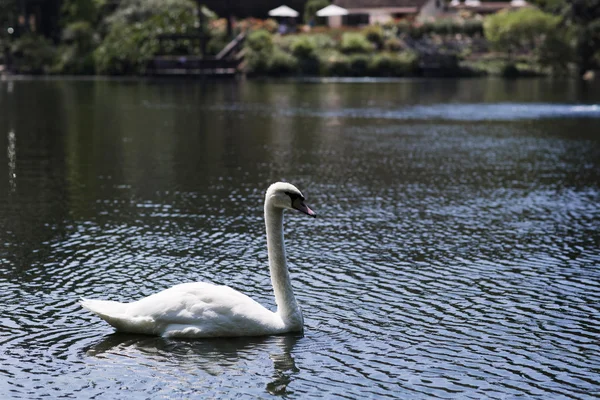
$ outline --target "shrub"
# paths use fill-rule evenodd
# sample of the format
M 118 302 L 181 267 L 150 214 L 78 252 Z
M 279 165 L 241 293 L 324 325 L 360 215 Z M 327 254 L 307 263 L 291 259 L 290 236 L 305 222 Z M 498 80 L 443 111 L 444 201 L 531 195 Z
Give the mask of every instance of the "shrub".
M 483 35 L 484 33 L 483 22 L 480 20 L 473 19 L 469 19 L 463 22 L 462 31 L 465 35 L 470 36 Z
M 298 68 L 298 60 L 293 56 L 277 48 L 273 52 L 271 58 L 269 63 L 268 61 L 268 71 L 275 75 L 288 75 L 297 72 Z
M 306 36 L 298 36 L 293 42 L 290 48 L 293 55 L 301 59 L 310 59 L 315 58 L 315 46 L 312 40 Z
M 400 51 L 402 48 L 402 41 L 396 37 L 394 37 L 387 39 L 384 43 L 384 49 L 388 51 Z
M 484 31 L 486 37 L 495 48 L 501 51 L 505 51 L 510 54 L 522 50 L 529 50 L 540 44 L 543 40 L 544 36 L 549 34 L 556 30 L 562 17 L 549 14 L 534 8 L 524 8 L 516 11 L 502 11 L 486 18 L 484 22 Z
M 62 2 L 61 11 L 62 15 L 61 22 L 64 23 L 70 24 L 83 21 L 94 25 L 97 22 L 99 13 L 99 2 L 94 0 L 65 0 Z
M 246 53 L 246 69 L 249 74 L 264 74 L 269 72 L 270 65 L 274 50 L 273 37 L 269 32 L 261 28 L 260 30 L 252 31 L 248 36 L 245 43 Z
M 248 36 L 245 43 L 246 47 L 253 51 L 258 52 L 271 52 L 273 49 L 273 36 L 267 31 L 263 29 L 251 32 Z
M 412 29 L 412 25 L 409 21 L 405 20 L 400 20 L 396 25 L 396 27 L 398 34 L 410 34 Z
M 49 40 L 41 36 L 31 34 L 27 34 L 15 40 L 11 47 L 11 51 L 16 70 L 21 73 L 40 74 L 49 72 L 55 60 L 56 51 Z
M 62 37 L 63 44 L 59 49 L 59 53 L 57 63 L 54 68 L 55 72 L 66 74 L 94 74 L 95 68 L 93 54 L 96 45 L 96 41 L 93 29 L 89 22 L 82 21 L 78 21 L 70 24 L 63 30 Z
M 206 50 L 208 55 L 215 55 L 219 53 L 230 41 L 225 32 L 217 32 L 216 34 L 212 34 L 210 38 L 207 43 Z
M 311 41 L 314 45 L 316 49 L 332 49 L 336 47 L 336 42 L 330 35 L 324 34 L 312 34 L 307 36 Z
M 342 52 L 350 54 L 353 53 L 367 53 L 373 51 L 373 45 L 368 41 L 364 35 L 360 33 L 346 32 L 342 36 L 340 47 Z
M 418 69 L 417 56 L 411 52 L 405 52 L 397 54 L 389 53 L 384 52 L 376 55 L 370 60 L 368 68 L 369 70 L 369 74 L 375 76 L 407 76 L 414 75 Z
M 382 48 L 384 40 L 384 33 L 382 27 L 378 25 L 370 25 L 364 28 L 362 32 L 368 41 L 372 43 L 378 49 Z
M 346 76 L 350 75 L 350 61 L 348 56 L 341 53 L 335 50 L 330 50 L 319 54 L 319 57 L 321 69 L 321 75 L 331 76 Z
M 364 54 L 352 54 L 349 58 L 350 75 L 355 76 L 363 76 L 367 75 L 369 64 L 369 56 Z
M 569 34 L 565 35 L 564 32 L 554 31 L 548 34 L 542 44 L 536 49 L 536 53 L 539 63 L 544 66 L 550 67 L 554 73 L 566 73 L 570 62 L 574 61 L 574 50 L 569 43 Z

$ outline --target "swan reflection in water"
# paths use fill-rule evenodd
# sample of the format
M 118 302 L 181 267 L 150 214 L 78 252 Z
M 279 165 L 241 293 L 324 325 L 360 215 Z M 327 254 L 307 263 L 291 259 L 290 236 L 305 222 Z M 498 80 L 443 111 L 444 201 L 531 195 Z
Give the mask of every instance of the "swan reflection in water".
M 293 376 L 299 372 L 292 354 L 294 348 L 303 335 L 298 333 L 273 336 L 197 340 L 167 339 L 160 337 L 121 333 L 115 333 L 105 337 L 99 342 L 85 349 L 85 355 L 118 363 L 130 365 L 131 358 L 138 360 L 137 364 L 149 368 L 164 371 L 166 365 L 173 375 L 180 377 L 182 373 L 197 376 L 199 371 L 215 376 L 232 374 L 236 376 L 237 371 L 252 369 L 259 371 L 265 367 L 261 355 L 268 354 L 274 369 L 271 379 L 266 386 L 266 391 L 273 395 L 287 395 L 287 386 L 293 381 Z

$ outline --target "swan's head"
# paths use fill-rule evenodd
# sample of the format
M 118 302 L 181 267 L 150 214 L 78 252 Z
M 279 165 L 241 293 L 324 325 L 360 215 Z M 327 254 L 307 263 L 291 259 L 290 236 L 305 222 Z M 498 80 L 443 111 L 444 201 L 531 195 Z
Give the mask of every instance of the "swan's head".
M 285 209 L 294 209 L 316 218 L 316 213 L 312 210 L 304 203 L 305 199 L 301 192 L 293 185 L 285 182 L 277 182 L 270 186 L 266 193 L 266 202 L 275 207 Z

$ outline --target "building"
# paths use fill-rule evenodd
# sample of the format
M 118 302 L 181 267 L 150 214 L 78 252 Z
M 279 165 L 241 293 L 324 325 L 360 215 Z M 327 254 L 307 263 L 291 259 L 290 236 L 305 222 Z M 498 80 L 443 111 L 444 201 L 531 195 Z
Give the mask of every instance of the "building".
M 420 19 L 426 19 L 430 17 L 435 17 L 445 12 L 447 8 L 444 0 L 334 0 L 334 4 L 348 10 L 348 15 L 344 17 L 344 23 L 348 25 L 365 25 L 370 24 L 385 23 L 391 20 L 409 17 Z

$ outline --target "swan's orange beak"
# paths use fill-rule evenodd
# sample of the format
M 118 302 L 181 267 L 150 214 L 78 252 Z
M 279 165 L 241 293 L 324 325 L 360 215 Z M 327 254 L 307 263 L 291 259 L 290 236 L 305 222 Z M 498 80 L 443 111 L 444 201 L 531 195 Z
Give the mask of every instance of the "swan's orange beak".
M 292 207 L 297 210 L 310 216 L 315 217 L 316 217 L 316 213 L 307 206 L 301 198 L 296 198 L 292 203 Z

